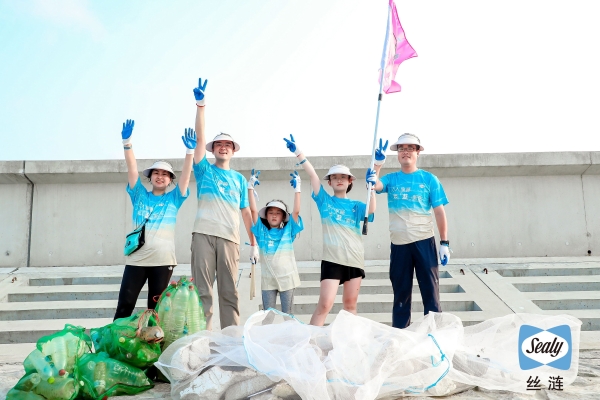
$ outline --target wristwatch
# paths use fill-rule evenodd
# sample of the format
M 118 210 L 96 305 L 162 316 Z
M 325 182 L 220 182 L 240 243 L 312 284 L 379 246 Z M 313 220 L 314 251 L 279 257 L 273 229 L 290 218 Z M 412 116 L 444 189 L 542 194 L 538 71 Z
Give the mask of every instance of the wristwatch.
M 447 240 L 440 240 L 440 245 L 450 246 L 449 245 L 449 241 Z

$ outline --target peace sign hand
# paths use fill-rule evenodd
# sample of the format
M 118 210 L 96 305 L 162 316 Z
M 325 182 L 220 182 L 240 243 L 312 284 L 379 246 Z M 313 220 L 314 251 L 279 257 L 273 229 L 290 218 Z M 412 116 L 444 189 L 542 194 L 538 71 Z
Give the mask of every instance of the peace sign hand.
M 386 157 L 385 152 L 388 146 L 388 140 L 386 140 L 385 145 L 382 145 L 382 140 L 380 137 L 379 142 L 379 147 L 376 149 L 375 154 L 375 159 L 374 164 L 377 165 L 382 165 L 385 163 Z
M 193 89 L 194 94 L 196 101 L 197 106 L 201 107 L 205 106 L 205 91 L 207 84 L 207 80 L 205 80 L 203 84 L 201 78 L 199 78 L 198 85 L 198 87 Z
M 297 156 L 301 154 L 302 154 L 302 150 L 299 149 L 296 143 L 292 134 L 290 134 L 290 139 L 284 138 L 283 139 L 286 143 L 286 147 Z

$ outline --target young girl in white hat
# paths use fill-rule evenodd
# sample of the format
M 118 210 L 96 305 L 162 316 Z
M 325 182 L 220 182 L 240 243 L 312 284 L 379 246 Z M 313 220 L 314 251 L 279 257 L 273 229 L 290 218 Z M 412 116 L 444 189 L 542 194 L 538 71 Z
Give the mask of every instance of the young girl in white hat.
M 309 175 L 313 192 L 312 197 L 315 201 L 320 213 L 323 232 L 323 254 L 321 266 L 321 280 L 319 301 L 309 324 L 320 326 L 324 325 L 327 316 L 333 306 L 339 285 L 344 284 L 343 297 L 343 309 L 356 315 L 357 311 L 357 301 L 361 283 L 365 276 L 364 269 L 364 250 L 360 228 L 360 222 L 364 220 L 366 208 L 365 203 L 347 198 L 347 194 L 352 188 L 355 177 L 345 165 L 333 165 L 324 178 L 332 188 L 334 194 L 330 195 L 326 193 L 313 167 L 296 144 L 291 134 L 289 139 L 285 139 L 288 149 L 296 154 L 299 163 Z M 372 221 L 376 206 L 375 195 L 371 196 L 369 211 L 369 221 Z M 373 173 L 369 170 L 367 174 L 367 180 L 373 182 Z
M 294 289 L 301 285 L 294 254 L 293 242 L 297 236 L 304 228 L 300 215 L 301 187 L 301 180 L 297 172 L 292 173 L 291 185 L 294 189 L 294 205 L 291 214 L 284 202 L 280 200 L 272 200 L 258 211 L 255 198 L 252 192 L 255 186 L 260 184 L 258 179 L 259 171 L 252 170 L 252 174 L 248 182 L 248 196 L 253 223 L 252 232 L 256 238 L 260 254 L 261 272 L 261 286 L 263 305 L 263 309 L 275 308 L 277 295 L 279 292 L 282 312 L 292 315 Z
M 177 264 L 175 256 L 175 226 L 178 210 L 189 194 L 188 186 L 192 167 L 194 149 L 196 145 L 196 133 L 188 128 L 182 138 L 187 149 L 180 181 L 173 190 L 167 192 L 167 188 L 172 184 L 176 176 L 170 163 L 163 161 L 157 161 L 151 166 L 143 171 L 143 175 L 148 178 L 152 187 L 152 191 L 147 191 L 140 179 L 132 146 L 131 137 L 134 125 L 134 120 L 128 120 L 123 125 L 122 135 L 125 158 L 128 170 L 128 180 L 127 191 L 133 204 L 133 227 L 137 228 L 145 224 L 145 244 L 125 257 L 125 268 L 121 284 L 117 308 L 114 319 L 130 316 L 134 310 L 137 299 L 144 285 L 148 280 L 148 296 L 147 305 L 148 309 L 155 309 L 157 297 L 165 290 L 173 273 L 173 269 Z

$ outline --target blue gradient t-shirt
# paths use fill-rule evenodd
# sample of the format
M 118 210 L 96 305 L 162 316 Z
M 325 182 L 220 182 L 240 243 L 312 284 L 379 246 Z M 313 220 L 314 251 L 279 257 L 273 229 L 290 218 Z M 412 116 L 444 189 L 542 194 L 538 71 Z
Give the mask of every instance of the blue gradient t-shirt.
M 249 206 L 247 195 L 247 183 L 242 174 L 233 170 L 225 170 L 209 163 L 206 156 L 198 163 L 193 166 L 194 175 L 197 183 L 197 196 L 198 200 L 197 211 L 193 232 L 220 237 L 238 244 L 240 243 L 240 223 L 239 210 Z
M 388 193 L 389 225 L 391 242 L 396 245 L 406 244 L 434 237 L 434 225 L 432 208 L 448 204 L 444 190 L 438 178 L 429 172 L 420 169 L 412 173 L 408 174 L 401 171 L 387 174 L 380 179 L 384 187 L 379 193 Z
M 175 227 L 178 210 L 189 195 L 189 188 L 184 196 L 177 185 L 170 192 L 157 196 L 146 190 L 139 177 L 133 189 L 127 183 L 127 192 L 131 199 L 133 207 L 133 228 L 140 227 L 149 216 L 145 226 L 145 244 L 137 251 L 126 257 L 125 265 L 146 266 L 156 266 L 177 265 L 175 254 Z
M 297 224 L 291 215 L 289 220 L 283 228 L 267 228 L 260 219 L 252 226 L 252 231 L 256 238 L 259 247 L 261 268 L 261 290 L 277 290 L 281 292 L 295 288 L 300 286 L 300 279 L 297 269 L 293 246 L 296 235 L 304 229 L 304 225 L 299 215 Z
M 364 248 L 360 228 L 360 224 L 364 219 L 366 208 L 366 204 L 355 200 L 338 198 L 327 194 L 322 185 L 317 196 L 312 192 L 312 197 L 316 203 L 320 213 L 323 232 L 323 253 L 322 260 L 357 268 L 364 268 Z M 369 214 L 369 221 L 372 222 L 374 218 L 374 214 Z

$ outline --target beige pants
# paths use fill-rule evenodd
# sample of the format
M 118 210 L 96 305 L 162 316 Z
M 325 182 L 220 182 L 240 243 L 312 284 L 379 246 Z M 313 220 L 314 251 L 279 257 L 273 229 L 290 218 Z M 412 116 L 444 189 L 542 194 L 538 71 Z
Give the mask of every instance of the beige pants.
M 207 331 L 212 329 L 213 306 L 213 286 L 216 276 L 218 287 L 220 319 L 221 329 L 234 325 L 239 325 L 240 317 L 238 294 L 236 283 L 239 266 L 239 245 L 233 242 L 219 237 L 197 233 L 193 233 L 191 248 L 191 262 L 192 274 L 200 295 L 206 320 Z

